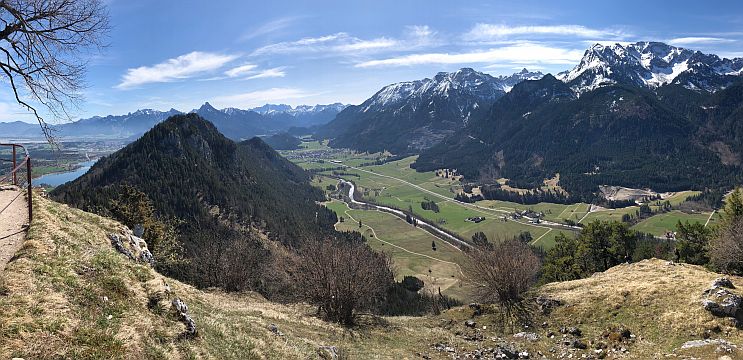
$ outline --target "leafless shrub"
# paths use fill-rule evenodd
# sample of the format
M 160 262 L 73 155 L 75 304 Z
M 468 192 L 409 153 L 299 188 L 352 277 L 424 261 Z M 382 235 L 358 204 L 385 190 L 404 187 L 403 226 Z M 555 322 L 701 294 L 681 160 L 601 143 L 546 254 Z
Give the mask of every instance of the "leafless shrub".
M 394 282 L 391 269 L 391 260 L 387 255 L 375 252 L 363 242 L 331 240 L 324 240 L 310 243 L 299 250 L 299 260 L 295 265 L 294 274 L 298 288 L 305 300 L 319 306 L 319 312 L 329 320 L 351 326 L 358 311 L 372 308 L 375 304 L 383 299 L 389 286 Z
M 79 97 L 79 91 L 83 86 L 83 80 L 86 63 L 82 56 L 88 50 L 99 49 L 103 46 L 101 39 L 108 29 L 108 16 L 103 0 L 2 0 L 0 4 L 0 19 L 5 26 L 0 31 L 0 68 L 11 88 L 17 102 L 34 114 L 48 140 L 52 142 L 51 128 L 37 110 L 34 102 L 41 104 L 54 116 L 69 118 L 68 107 L 75 104 Z
M 709 251 L 710 261 L 715 269 L 722 272 L 739 274 L 743 273 L 743 217 L 731 222 L 729 226 L 722 228 L 717 237 L 710 242 Z
M 521 301 L 524 294 L 532 285 L 540 265 L 539 259 L 528 245 L 516 240 L 508 240 L 499 243 L 490 248 L 482 247 L 472 249 L 469 253 L 469 258 L 464 267 L 465 273 L 470 280 L 475 283 L 476 296 L 479 301 L 507 306 L 510 306 Z

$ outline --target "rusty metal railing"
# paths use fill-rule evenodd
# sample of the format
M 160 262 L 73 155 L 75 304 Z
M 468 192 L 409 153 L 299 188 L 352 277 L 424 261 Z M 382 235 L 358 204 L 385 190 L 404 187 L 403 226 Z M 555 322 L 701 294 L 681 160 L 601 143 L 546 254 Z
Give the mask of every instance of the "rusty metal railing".
M 20 188 L 26 187 L 27 191 L 28 211 L 29 223 L 31 223 L 33 217 L 32 196 L 32 186 L 31 159 L 26 148 L 23 145 L 10 143 L 0 143 L 0 149 L 10 147 L 11 149 L 11 159 L 0 159 L 0 161 L 11 163 L 10 171 L 4 174 L 0 174 L 0 184 L 9 183 Z M 0 204 L 0 214 L 9 207 L 12 202 L 17 200 L 21 193 L 7 204 Z M 19 147 L 22 151 L 23 160 L 18 161 L 18 151 Z M 22 174 L 25 167 L 25 176 Z M 18 177 L 20 171 L 22 177 Z

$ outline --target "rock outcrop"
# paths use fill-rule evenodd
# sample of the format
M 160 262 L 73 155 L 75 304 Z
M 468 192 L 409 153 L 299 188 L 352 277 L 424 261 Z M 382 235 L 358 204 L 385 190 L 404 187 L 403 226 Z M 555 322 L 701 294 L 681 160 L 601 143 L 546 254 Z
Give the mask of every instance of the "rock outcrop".
M 113 233 L 109 234 L 109 238 L 113 247 L 119 252 L 123 254 L 132 260 L 142 262 L 154 267 L 155 262 L 152 253 L 151 253 L 145 240 L 141 238 L 144 232 L 143 228 L 140 226 L 135 226 L 135 232 L 125 227 L 119 234 Z

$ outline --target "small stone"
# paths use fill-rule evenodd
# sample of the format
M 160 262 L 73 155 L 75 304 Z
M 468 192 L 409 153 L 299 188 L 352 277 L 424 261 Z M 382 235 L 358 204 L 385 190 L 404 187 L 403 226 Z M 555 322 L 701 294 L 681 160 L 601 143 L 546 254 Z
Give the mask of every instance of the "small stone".
M 568 334 L 573 335 L 579 337 L 582 335 L 582 331 L 579 328 L 575 327 L 562 327 L 560 330 L 560 332 L 564 334 Z
M 283 332 L 280 331 L 276 325 L 272 323 L 268 325 L 268 329 L 273 333 L 278 336 L 284 336 Z
M 471 328 L 475 328 L 476 326 L 476 322 L 474 320 L 470 319 L 466 321 L 465 321 L 464 325 Z
M 142 238 L 144 234 L 144 229 L 143 225 L 139 224 L 135 224 L 137 225 L 134 225 L 133 234 L 137 237 Z
M 536 333 L 528 332 L 520 332 L 513 335 L 516 338 L 520 338 L 524 339 L 528 341 L 536 341 L 540 338 L 539 337 Z
M 321 359 L 328 360 L 335 360 L 339 359 L 339 356 L 337 347 L 333 346 L 320 346 L 318 349 L 318 355 Z
M 187 313 L 188 311 L 188 306 L 179 298 L 174 298 L 172 301 L 172 305 L 178 313 Z
M 734 285 L 730 279 L 726 277 L 722 277 L 715 280 L 713 282 L 711 287 L 714 288 L 722 287 L 724 288 L 735 289 Z
M 476 303 L 471 303 L 467 306 L 474 311 L 473 316 L 478 316 L 482 314 L 482 307 L 480 304 Z

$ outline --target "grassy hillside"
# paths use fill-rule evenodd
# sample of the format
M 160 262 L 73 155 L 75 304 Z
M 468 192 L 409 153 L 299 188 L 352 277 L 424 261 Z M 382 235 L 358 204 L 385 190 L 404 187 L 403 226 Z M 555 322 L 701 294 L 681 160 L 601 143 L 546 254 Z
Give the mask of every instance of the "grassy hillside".
M 532 327 L 505 329 L 497 309 L 486 308 L 484 315 L 475 317 L 475 328 L 467 328 L 463 323 L 473 315 L 468 307 L 454 308 L 438 316 L 416 317 L 363 317 L 360 325 L 349 329 L 326 323 L 314 317 L 314 309 L 304 305 L 283 305 L 271 303 L 252 293 L 229 294 L 200 290 L 160 275 L 147 266 L 132 261 L 113 250 L 107 235 L 121 230 L 121 224 L 36 196 L 35 200 L 36 216 L 29 230 L 28 239 L 0 278 L 0 358 L 23 357 L 27 359 L 125 359 L 138 358 L 161 359 L 308 359 L 319 358 L 318 347 L 326 345 L 336 346 L 343 357 L 351 359 L 413 359 L 425 355 L 438 359 L 471 354 L 477 349 L 490 349 L 505 343 L 538 357 L 537 350 L 549 358 L 595 356 L 594 349 L 599 342 L 628 352 L 609 351 L 610 357 L 646 359 L 663 357 L 668 354 L 684 358 L 717 358 L 723 354 L 740 359 L 741 352 L 719 353 L 716 344 L 681 350 L 683 342 L 705 338 L 722 339 L 738 345 L 743 342 L 743 334 L 732 326 L 729 320 L 710 316 L 700 305 L 701 294 L 718 275 L 697 266 L 672 264 L 659 260 L 650 260 L 630 265 L 621 265 L 587 279 L 545 285 L 538 292 L 563 302 L 547 316 L 536 310 L 530 300 Z M 181 338 L 184 328 L 166 303 L 174 297 L 184 299 L 196 323 L 199 334 L 193 338 Z M 582 330 L 581 340 L 589 346 L 585 351 L 565 346 L 559 328 L 572 325 Z M 614 341 L 610 330 L 625 326 L 635 336 L 630 340 Z M 172 291 L 165 299 L 148 308 L 148 302 L 164 288 L 166 282 Z M 538 337 L 535 342 L 512 337 L 513 331 L 534 331 Z M 731 277 L 737 288 L 743 286 L 743 278 Z M 273 323 L 284 336 L 277 335 L 268 328 Z M 555 338 L 545 336 L 550 332 L 557 334 Z

